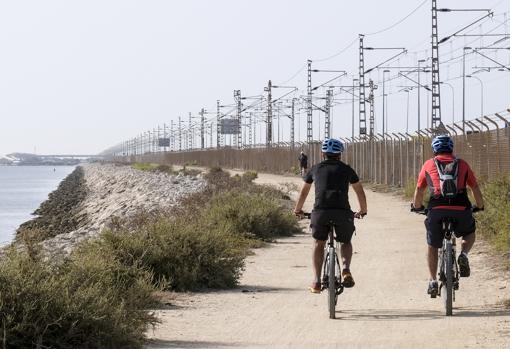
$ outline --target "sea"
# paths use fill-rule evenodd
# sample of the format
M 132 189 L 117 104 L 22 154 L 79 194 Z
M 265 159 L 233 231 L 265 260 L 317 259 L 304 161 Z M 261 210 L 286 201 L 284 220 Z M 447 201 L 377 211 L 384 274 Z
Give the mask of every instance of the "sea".
M 34 217 L 32 214 L 38 208 L 41 203 L 47 199 L 49 193 L 55 190 L 63 179 L 74 170 L 75 166 L 0 166 L 0 246 L 8 243 L 12 241 L 16 230 L 20 224 Z

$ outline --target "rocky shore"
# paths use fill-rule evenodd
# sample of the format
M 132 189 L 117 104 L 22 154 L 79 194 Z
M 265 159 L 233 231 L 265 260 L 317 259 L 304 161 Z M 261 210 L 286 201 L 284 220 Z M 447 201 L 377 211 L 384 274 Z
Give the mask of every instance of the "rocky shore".
M 128 166 L 122 166 L 111 164 L 86 164 L 77 168 L 41 206 L 36 212 L 40 216 L 29 222 L 23 224 L 21 228 L 34 228 L 44 232 L 47 236 L 42 243 L 44 249 L 52 254 L 61 255 L 68 255 L 76 244 L 84 240 L 98 235 L 103 228 L 114 218 L 127 218 L 141 211 L 151 211 L 171 208 L 178 204 L 182 198 L 205 187 L 206 181 L 199 176 L 187 176 L 182 174 L 172 175 L 163 172 L 141 171 Z

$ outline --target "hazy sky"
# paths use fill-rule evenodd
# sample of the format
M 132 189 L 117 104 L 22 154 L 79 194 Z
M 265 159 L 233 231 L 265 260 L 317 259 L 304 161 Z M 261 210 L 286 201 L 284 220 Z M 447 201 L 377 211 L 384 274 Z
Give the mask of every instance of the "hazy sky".
M 232 104 L 232 90 L 241 88 L 243 95 L 260 95 L 269 78 L 280 84 L 293 76 L 309 58 L 314 59 L 314 68 L 347 70 L 351 74 L 357 73 L 357 42 L 341 55 L 325 61 L 318 60 L 336 54 L 355 39 L 358 33 L 374 32 L 396 23 L 419 5 L 423 0 L 369 0 L 349 1 L 327 0 L 276 0 L 240 1 L 229 0 L 133 1 L 129 0 L 63 1 L 0 1 L 0 154 L 18 151 L 44 153 L 96 153 L 145 130 L 192 112 L 196 114 L 203 107 L 214 112 L 216 100 Z M 418 59 L 427 57 L 430 39 L 430 0 L 408 19 L 389 31 L 366 37 L 366 46 L 407 47 L 409 54 L 393 64 L 414 65 Z M 474 34 L 497 27 L 493 33 L 508 31 L 510 1 L 439 0 L 439 7 L 468 8 L 492 7 L 497 11 L 494 19 L 472 28 Z M 510 72 L 492 72 L 476 74 L 485 83 L 485 113 L 495 112 L 509 108 L 508 87 Z M 389 130 L 405 128 L 406 94 L 396 92 L 407 83 L 403 78 L 387 83 Z M 481 13 L 441 13 L 439 21 L 440 37 L 450 34 L 479 17 Z M 442 66 L 441 78 L 454 85 L 456 119 L 460 118 L 462 92 L 459 78 L 460 64 Z M 334 134 L 350 135 L 350 104 L 334 107 Z M 477 80 L 467 79 L 468 117 L 478 116 L 480 112 L 480 86 Z M 455 58 L 473 38 L 459 38 L 440 46 L 443 60 Z M 367 68 L 381 62 L 394 53 L 379 51 L 367 53 Z M 451 121 L 452 109 L 450 88 L 443 92 L 443 118 Z M 306 88 L 306 71 L 302 71 L 286 84 Z M 494 66 L 478 56 L 468 58 L 469 73 L 473 66 Z M 491 55 L 510 65 L 509 50 Z M 469 46 L 487 45 L 496 38 L 486 38 Z M 314 82 L 327 81 L 328 75 L 314 74 Z M 426 122 L 426 95 L 423 91 L 423 122 Z M 412 114 L 416 110 L 414 91 L 410 93 Z M 381 111 L 380 103 L 376 107 L 379 128 Z M 381 72 L 371 75 L 380 84 Z M 341 83 L 349 85 L 351 77 L 342 79 Z M 417 127 L 414 116 L 409 128 Z

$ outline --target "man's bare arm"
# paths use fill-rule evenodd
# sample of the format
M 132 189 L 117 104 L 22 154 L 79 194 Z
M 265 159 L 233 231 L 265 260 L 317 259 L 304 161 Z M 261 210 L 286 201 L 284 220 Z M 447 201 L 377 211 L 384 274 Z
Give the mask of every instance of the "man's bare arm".
M 413 204 L 413 205 L 415 208 L 419 208 L 423 207 L 423 203 L 424 195 L 426 188 L 422 188 L 416 187 L 414 195 Z
M 302 210 L 302 208 L 311 188 L 311 184 L 307 183 L 304 183 L 302 187 L 297 201 L 295 207 L 294 212 L 296 213 L 300 213 Z
M 477 207 L 482 208 L 484 207 L 484 203 L 482 194 L 479 186 L 477 185 L 473 188 L 471 188 L 476 204 Z
M 367 202 L 365 193 L 362 185 L 360 181 L 351 185 L 356 194 L 358 201 L 360 207 L 359 212 L 355 213 L 359 216 L 360 219 L 361 215 L 363 215 L 367 213 Z

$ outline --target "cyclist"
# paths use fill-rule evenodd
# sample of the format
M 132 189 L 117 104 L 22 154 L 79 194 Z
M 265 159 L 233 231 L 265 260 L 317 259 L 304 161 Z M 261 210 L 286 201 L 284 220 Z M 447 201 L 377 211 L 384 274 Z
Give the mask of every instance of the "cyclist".
M 462 237 L 461 252 L 458 257 L 459 273 L 461 277 L 468 277 L 470 273 L 468 254 L 475 241 L 475 222 L 473 217 L 466 187 L 470 187 L 477 205 L 482 210 L 484 205 L 481 192 L 474 174 L 467 162 L 457 158 L 453 154 L 454 143 L 449 135 L 441 135 L 434 138 L 431 144 L 434 157 L 425 162 L 419 174 L 411 210 L 419 211 L 424 209 L 423 200 L 425 191 L 428 185 L 430 193 L 430 200 L 428 204 L 428 213 L 424 223 L 427 231 L 428 255 L 428 265 L 430 276 L 427 293 L 434 297 L 438 292 L 438 283 L 436 279 L 438 260 L 438 249 L 441 248 L 444 235 L 441 228 L 441 221 L 443 217 L 453 217 L 456 221 L 455 229 L 457 237 Z M 450 184 L 445 183 L 450 180 Z M 452 180 L 454 185 L 450 185 Z
M 354 217 L 361 218 L 367 214 L 367 205 L 364 190 L 357 174 L 350 166 L 339 160 L 344 149 L 344 145 L 338 139 L 326 139 L 322 145 L 322 151 L 323 161 L 313 167 L 304 178 L 304 183 L 300 192 L 294 211 L 297 216 L 303 215 L 302 208 L 312 185 L 315 181 L 315 201 L 311 219 L 311 226 L 314 239 L 313 260 L 314 279 L 309 291 L 313 293 L 321 293 L 321 282 L 320 278 L 324 255 L 324 249 L 329 231 L 329 221 L 334 222 L 337 241 L 341 242 L 341 248 L 343 285 L 348 288 L 353 287 L 355 283 L 350 270 L 350 266 L 352 255 L 352 248 L 351 239 L 355 229 L 354 222 Z M 358 212 L 352 212 L 349 203 L 348 194 L 349 184 L 351 184 L 357 196 L 360 208 Z
M 300 170 L 301 176 L 304 176 L 307 170 L 308 166 L 308 158 L 304 151 L 301 151 L 300 155 L 298 158 L 300 165 Z

